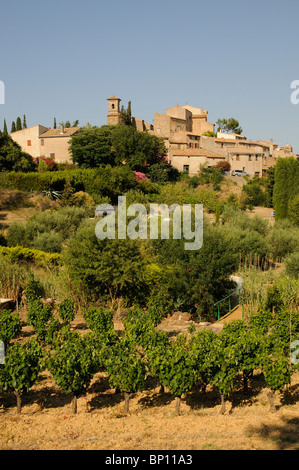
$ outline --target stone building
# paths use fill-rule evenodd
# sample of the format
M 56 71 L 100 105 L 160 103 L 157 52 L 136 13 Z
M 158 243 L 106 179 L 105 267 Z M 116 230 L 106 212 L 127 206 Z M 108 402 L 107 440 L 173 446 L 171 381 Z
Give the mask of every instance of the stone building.
M 214 124 L 207 121 L 208 112 L 202 108 L 197 108 L 193 106 L 187 105 L 180 107 L 177 105 L 166 109 L 166 114 L 160 113 L 155 113 L 154 120 L 154 129 L 153 133 L 164 141 L 167 152 L 168 162 L 181 171 L 186 171 L 191 175 L 196 175 L 203 163 L 209 166 L 214 166 L 217 162 L 226 159 L 223 156 L 202 147 L 201 142 L 202 135 L 207 132 L 214 133 Z
M 217 133 L 217 137 L 215 138 L 203 136 L 201 143 L 202 147 L 223 156 L 230 165 L 231 171 L 236 170 L 244 171 L 245 172 L 252 176 L 256 175 L 261 176 L 266 173 L 264 171 L 264 158 L 269 156 L 269 150 L 262 145 L 252 141 L 247 140 L 245 136 L 240 136 L 237 134 L 231 134 Z
M 131 117 L 132 125 L 139 131 L 155 135 L 164 141 L 167 152 L 167 159 L 173 166 L 181 171 L 186 171 L 191 175 L 197 174 L 202 164 L 213 166 L 222 161 L 230 162 L 231 170 L 242 170 L 252 176 L 256 175 L 263 176 L 271 166 L 275 165 L 278 157 L 298 157 L 290 145 L 280 147 L 271 141 L 261 140 L 254 142 L 241 135 L 218 132 L 215 138 L 215 125 L 208 121 L 208 111 L 187 104 L 181 107 L 177 105 L 166 109 L 165 113 L 154 113 L 154 125 L 150 124 L 139 118 Z M 13 139 L 21 146 L 22 150 L 35 157 L 45 156 L 51 158 L 60 163 L 71 162 L 71 156 L 69 150 L 71 136 L 79 131 L 80 127 L 73 127 L 67 128 L 62 126 L 57 129 L 51 129 L 41 125 L 37 125 L 10 134 Z M 107 125 L 123 124 L 123 114 L 120 108 L 121 99 L 116 96 L 107 97 L 108 105 Z
M 186 105 L 181 107 L 177 105 L 166 109 L 165 113 L 154 113 L 154 127 L 140 119 L 132 118 L 132 124 L 140 131 L 147 131 L 163 140 L 167 151 L 167 159 L 174 167 L 181 171 L 186 171 L 191 175 L 197 174 L 201 165 L 214 166 L 220 161 L 228 161 L 232 170 L 242 170 L 252 176 L 256 175 L 263 176 L 267 174 L 267 170 L 276 163 L 278 156 L 295 156 L 290 145 L 280 148 L 275 143 L 260 140 L 256 142 L 248 140 L 245 136 L 231 133 L 218 132 L 215 138 L 215 125 L 208 121 L 208 112 L 202 108 Z M 107 119 L 108 125 L 119 124 L 123 121 L 120 109 L 120 98 L 113 96 L 108 98 L 109 108 Z
M 51 129 L 41 125 L 37 125 L 11 133 L 10 135 L 12 139 L 20 145 L 23 151 L 31 155 L 32 157 L 37 158 L 42 156 L 51 158 L 58 163 L 67 163 L 71 162 L 71 156 L 69 150 L 69 145 L 70 139 L 81 127 L 72 127 L 68 128 L 61 126 L 56 129 Z
M 120 109 L 120 105 L 121 99 L 115 96 L 107 98 L 108 103 L 108 107 L 107 124 L 110 125 L 114 125 L 123 124 L 123 117 Z M 131 120 L 134 127 L 139 131 L 153 130 L 153 125 L 146 123 L 143 119 L 132 117 Z
M 49 129 L 45 132 L 39 136 L 40 148 L 40 155 L 52 158 L 54 160 L 58 163 L 68 163 L 72 162 L 71 157 L 69 150 L 70 141 L 71 137 L 79 131 L 80 127 L 72 127 L 68 128 L 61 126 L 57 129 Z
M 33 157 L 37 157 L 41 155 L 40 152 L 40 143 L 39 136 L 48 130 L 48 128 L 44 126 L 40 125 L 35 126 L 31 127 L 10 133 L 10 137 L 18 144 L 19 144 L 23 151 L 27 153 Z

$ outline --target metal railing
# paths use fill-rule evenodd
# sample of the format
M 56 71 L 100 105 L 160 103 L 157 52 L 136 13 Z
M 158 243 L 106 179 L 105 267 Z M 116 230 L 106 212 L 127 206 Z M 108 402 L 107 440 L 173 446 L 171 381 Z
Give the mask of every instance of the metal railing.
M 220 304 L 224 301 L 228 299 L 228 313 L 231 313 L 232 309 L 231 297 L 234 295 L 238 295 L 238 304 L 240 307 L 241 303 L 241 296 L 238 289 L 236 289 L 230 294 L 224 298 L 215 303 L 214 306 L 218 305 L 217 306 L 218 310 L 218 321 L 219 321 L 221 317 L 220 314 Z

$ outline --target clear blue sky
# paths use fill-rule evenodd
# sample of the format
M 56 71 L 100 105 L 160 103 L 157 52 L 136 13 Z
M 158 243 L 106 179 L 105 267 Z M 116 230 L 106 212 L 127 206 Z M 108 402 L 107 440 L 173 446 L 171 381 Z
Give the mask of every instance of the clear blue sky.
M 280 145 L 290 143 L 299 154 L 299 105 L 290 104 L 291 82 L 299 79 L 299 0 L 204 1 L 198 0 L 153 0 L 149 2 L 133 0 L 106 2 L 99 0 L 65 0 L 46 2 L 31 0 L 10 2 L 6 0 L 0 4 L 0 78 L 5 84 L 5 104 L 0 106 L 0 129 L 5 117 L 10 131 L 11 121 L 25 113 L 28 127 L 38 124 L 52 127 L 54 116 L 59 121 L 79 119 L 80 125 L 91 124 L 100 126 L 106 124 L 107 108 L 107 96 L 118 95 L 125 106 L 131 99 L 133 115 L 152 123 L 155 113 L 177 104 L 203 107 L 209 111 L 208 120 L 215 123 L 218 118 L 236 117 L 248 139 L 272 139 Z

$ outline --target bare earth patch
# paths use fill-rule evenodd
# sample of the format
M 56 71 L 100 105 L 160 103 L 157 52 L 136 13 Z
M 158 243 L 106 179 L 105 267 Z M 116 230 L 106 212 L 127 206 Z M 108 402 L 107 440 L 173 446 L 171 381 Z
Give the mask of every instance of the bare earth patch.
M 270 413 L 265 388 L 256 393 L 256 386 L 260 379 L 259 375 L 253 378 L 253 392 L 246 396 L 239 391 L 235 392 L 226 403 L 228 409 L 224 415 L 219 415 L 220 403 L 214 391 L 208 389 L 205 394 L 196 389 L 188 393 L 182 403 L 181 416 L 175 416 L 175 404 L 173 396 L 166 392 L 161 394 L 158 386 L 149 388 L 142 393 L 134 395 L 131 399 L 129 416 L 123 413 L 123 396 L 110 388 L 106 377 L 102 374 L 96 374 L 86 396 L 78 399 L 78 415 L 71 415 L 70 397 L 60 391 L 53 383 L 50 375 L 43 373 L 40 381 L 24 399 L 24 404 L 21 415 L 17 416 L 13 399 L 1 396 L 1 405 L 4 397 L 6 406 L 0 408 L 0 450 L 7 450 L 138 450 L 299 450 L 299 404 L 294 399 L 297 389 L 297 401 L 298 395 L 299 374 L 295 375 L 289 393 L 275 397 L 278 406 L 283 403 L 276 413 Z
M 15 399 L 12 394 L 0 393 L 0 450 L 252 450 L 299 450 L 299 372 L 293 375 L 289 390 L 275 396 L 277 412 L 271 414 L 262 376 L 256 373 L 251 380 L 249 394 L 244 394 L 240 383 L 226 402 L 226 411 L 224 415 L 220 414 L 221 403 L 218 393 L 210 388 L 204 392 L 197 386 L 183 397 L 180 416 L 175 416 L 175 398 L 166 390 L 161 393 L 159 384 L 152 379 L 148 379 L 146 389 L 141 393 L 131 395 L 129 416 L 124 414 L 124 396 L 111 388 L 107 376 L 103 373 L 96 373 L 86 395 L 78 399 L 78 415 L 72 415 L 71 396 L 64 393 L 55 385 L 50 374 L 46 371 L 40 375 L 40 381 L 23 397 L 21 414 L 17 416 Z M 192 321 L 183 320 L 179 318 L 165 319 L 159 327 L 174 336 L 183 331 L 187 331 Z M 72 326 L 78 328 L 83 326 L 84 319 L 78 314 Z M 120 320 L 115 323 L 115 329 L 121 331 L 123 326 Z M 23 327 L 24 336 L 30 335 L 31 327 Z M 25 313 L 20 311 L 21 317 L 25 319 Z M 206 327 L 216 328 L 212 323 Z M 197 324 L 197 329 L 202 329 L 202 325 Z M 82 333 L 89 331 L 82 329 Z

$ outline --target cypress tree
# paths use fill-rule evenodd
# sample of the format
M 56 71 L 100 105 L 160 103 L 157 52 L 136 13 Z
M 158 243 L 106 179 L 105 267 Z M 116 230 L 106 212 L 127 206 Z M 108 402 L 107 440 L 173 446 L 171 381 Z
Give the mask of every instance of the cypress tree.
M 11 133 L 15 132 L 16 130 L 16 125 L 14 121 L 13 120 L 11 127 Z
M 131 119 L 132 115 L 131 110 L 131 100 L 130 102 L 129 100 L 127 109 L 126 114 L 126 121 L 127 125 L 131 125 Z
M 26 129 L 27 127 L 26 117 L 24 114 L 23 119 L 23 129 Z
M 16 129 L 17 131 L 22 130 L 22 125 L 21 118 L 19 117 L 17 117 L 16 124 Z
M 74 188 L 73 188 L 69 177 L 68 177 L 65 183 L 64 190 L 63 188 L 62 196 L 60 200 L 60 203 L 62 207 L 69 206 L 73 205 L 74 199 L 73 197 L 75 192 Z
M 57 127 L 56 118 L 54 118 L 54 129 L 58 128 Z
M 299 178 L 299 162 L 292 157 L 289 158 L 278 158 L 275 170 L 275 181 L 273 191 L 273 204 L 275 211 L 275 215 L 276 219 L 282 219 L 288 217 L 288 206 L 289 202 L 293 199 L 298 192 Z
M 7 135 L 8 133 L 6 121 L 4 118 L 3 134 L 3 135 Z
M 289 176 L 288 181 L 288 187 L 289 191 L 288 192 L 288 197 L 289 195 L 288 201 L 291 201 L 299 192 L 299 161 L 294 158 L 295 157 L 291 157 L 287 159 L 288 161 L 288 172 Z
M 275 219 L 282 219 L 287 217 L 288 207 L 288 178 L 287 163 L 287 159 L 282 158 L 278 158 L 275 171 L 275 182 L 273 190 L 273 203 L 275 211 Z

